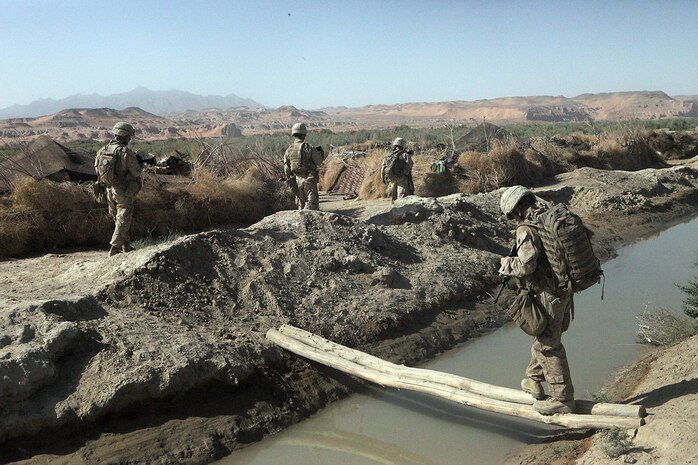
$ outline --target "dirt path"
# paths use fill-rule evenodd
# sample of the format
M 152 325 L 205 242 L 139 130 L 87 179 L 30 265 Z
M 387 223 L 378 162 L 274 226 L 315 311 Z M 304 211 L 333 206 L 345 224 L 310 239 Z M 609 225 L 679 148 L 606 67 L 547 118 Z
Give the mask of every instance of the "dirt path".
M 266 342 L 265 330 L 288 322 L 338 342 L 400 363 L 415 364 L 503 323 L 500 309 L 474 303 L 485 301 L 496 280 L 494 263 L 511 241 L 511 225 L 503 222 L 498 212 L 499 192 L 473 196 L 455 195 L 437 199 L 407 198 L 391 206 L 388 201 L 362 202 L 323 196 L 322 212 L 279 212 L 246 229 L 209 231 L 108 259 L 105 251 L 87 251 L 0 262 L 0 329 L 5 335 L 0 340 L 0 455 L 6 462 L 39 463 L 204 463 L 307 417 L 327 403 L 350 393 L 356 382 L 291 356 Z M 657 231 L 678 220 L 695 214 L 698 203 L 698 170 L 678 167 L 632 173 L 582 169 L 537 192 L 545 198 L 568 202 L 596 232 L 595 244 L 601 256 L 610 256 L 617 247 Z

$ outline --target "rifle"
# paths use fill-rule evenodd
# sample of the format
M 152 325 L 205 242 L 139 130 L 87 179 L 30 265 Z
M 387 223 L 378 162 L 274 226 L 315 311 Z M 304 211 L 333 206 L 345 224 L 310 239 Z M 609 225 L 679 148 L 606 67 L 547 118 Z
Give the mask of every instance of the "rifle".
M 511 277 L 506 275 L 500 275 L 500 283 L 501 285 L 497 294 L 494 300 L 494 304 L 496 304 L 508 282 Z M 517 245 L 515 241 L 506 257 L 513 257 L 517 255 Z

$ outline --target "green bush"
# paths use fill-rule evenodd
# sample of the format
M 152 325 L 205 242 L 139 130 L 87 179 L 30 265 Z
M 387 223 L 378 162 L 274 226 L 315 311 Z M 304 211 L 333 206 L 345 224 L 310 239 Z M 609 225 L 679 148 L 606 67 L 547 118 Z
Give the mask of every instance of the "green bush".
M 685 314 L 692 318 L 698 318 L 698 279 L 694 278 L 695 279 L 689 281 L 686 285 L 677 285 L 686 295 L 686 297 L 683 302 L 683 310 Z
M 598 433 L 602 440 L 601 449 L 609 458 L 616 458 L 629 452 L 632 447 L 632 440 L 626 430 L 623 430 L 617 427 L 610 427 L 612 428 L 602 430 Z

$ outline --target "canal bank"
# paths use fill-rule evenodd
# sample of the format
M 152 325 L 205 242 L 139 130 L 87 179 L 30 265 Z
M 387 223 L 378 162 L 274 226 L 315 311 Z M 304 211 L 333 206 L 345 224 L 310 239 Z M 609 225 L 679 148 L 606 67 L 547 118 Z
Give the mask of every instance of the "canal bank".
M 11 308 L 10 328 L 35 327 L 36 338 L 9 345 L 46 362 L 59 376 L 24 384 L 15 401 L 2 407 L 0 433 L 14 437 L 5 441 L 0 456 L 35 463 L 206 463 L 282 430 L 353 391 L 361 392 L 366 386 L 269 347 L 263 336 L 270 327 L 290 323 L 397 363 L 417 364 L 502 325 L 501 311 L 488 304 L 496 277 L 494 264 L 511 239 L 510 226 L 500 220 L 498 192 L 472 196 L 457 195 L 439 199 L 409 198 L 381 208 L 349 202 L 343 212 L 282 212 L 244 230 L 207 232 L 129 254 L 129 262 L 88 253 L 62 254 L 0 264 L 0 281 L 8 284 L 0 296 Z M 594 240 L 599 252 L 611 254 L 616 247 L 667 227 L 668 223 L 696 213 L 696 170 L 681 168 L 630 173 L 583 169 L 540 191 L 543 197 L 566 202 L 584 217 L 596 233 Z M 61 329 L 64 345 L 31 346 L 54 335 L 42 333 L 44 327 Z M 28 299 L 54 299 L 20 308 Z
M 499 464 L 527 444 L 543 442 L 555 437 L 562 442 L 580 432 L 565 435 L 561 428 L 550 428 L 535 423 L 480 411 L 421 395 L 367 385 L 364 391 L 334 404 L 305 421 L 216 463 L 220 465 L 259 465 L 273 463 L 316 465 L 329 463 L 353 465 L 393 464 L 487 465 Z M 698 236 L 698 218 L 618 250 L 617 257 L 604 263 L 605 278 L 604 297 L 601 301 L 601 285 L 597 285 L 576 296 L 576 318 L 563 340 L 567 350 L 578 399 L 600 398 L 605 381 L 620 368 L 648 352 L 647 347 L 637 344 L 637 316 L 646 308 L 681 308 L 683 294 L 674 284 L 684 282 L 696 272 L 694 264 L 698 258 L 698 250 L 694 245 L 694 238 Z M 423 367 L 502 386 L 517 387 L 529 359 L 530 339 L 511 323 L 493 332 L 447 352 Z

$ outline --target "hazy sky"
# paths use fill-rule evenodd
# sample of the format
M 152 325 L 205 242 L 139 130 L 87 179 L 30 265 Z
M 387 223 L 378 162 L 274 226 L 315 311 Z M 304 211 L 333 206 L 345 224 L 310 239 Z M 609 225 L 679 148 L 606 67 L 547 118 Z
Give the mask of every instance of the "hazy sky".
M 588 92 L 662 90 L 670 94 L 698 94 L 698 0 L 513 1 L 479 0 L 268 1 L 142 0 L 0 0 L 0 108 L 48 97 L 59 99 L 78 93 L 120 94 L 141 85 L 154 90 L 178 89 L 200 94 L 236 94 L 273 107 L 289 104 L 308 109 L 330 106 L 355 106 L 423 101 L 472 100 L 509 96 L 562 95 L 569 97 Z

